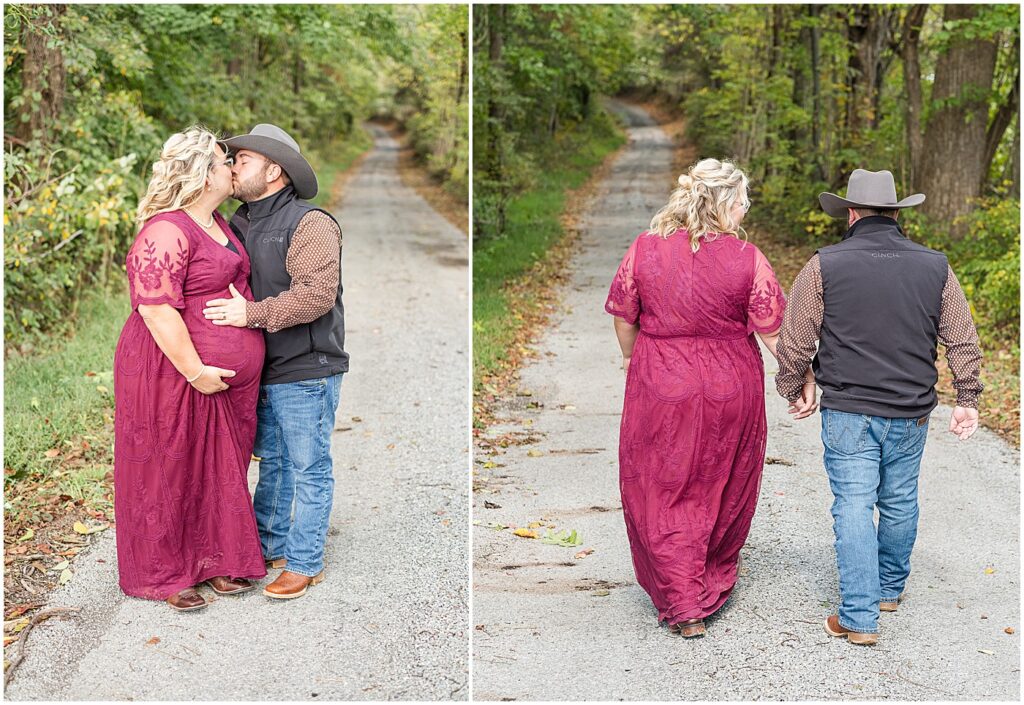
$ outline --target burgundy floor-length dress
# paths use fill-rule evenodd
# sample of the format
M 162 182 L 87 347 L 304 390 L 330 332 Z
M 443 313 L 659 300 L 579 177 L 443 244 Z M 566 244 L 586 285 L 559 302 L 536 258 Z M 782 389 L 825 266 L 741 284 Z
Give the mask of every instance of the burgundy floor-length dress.
M 608 312 L 640 326 L 627 376 L 620 434 L 620 490 L 636 578 L 651 598 L 661 619 L 672 623 L 711 615 L 725 603 L 736 583 L 738 554 L 747 537 L 758 497 L 767 434 L 764 392 L 764 366 L 754 332 L 775 332 L 780 326 L 786 301 L 767 259 L 754 245 L 727 235 L 703 242 L 697 253 L 692 252 L 687 232 L 680 231 L 666 239 L 644 232 L 632 243 L 614 278 L 605 307 Z
M 218 213 L 215 219 L 238 253 L 214 241 L 181 210 L 154 216 L 142 228 L 126 259 L 132 309 L 117 345 L 114 364 L 115 412 L 115 507 L 119 584 L 126 595 L 161 600 L 214 576 L 259 579 L 266 575 L 246 476 L 255 437 L 256 408 L 265 344 L 260 330 L 214 325 L 201 314 L 207 300 L 230 297 L 229 282 L 247 299 L 252 299 L 248 283 L 250 268 L 247 252 Z M 230 389 L 207 396 L 194 389 L 161 351 L 137 310 L 139 305 L 165 303 L 177 308 L 203 363 L 237 372 L 225 380 Z

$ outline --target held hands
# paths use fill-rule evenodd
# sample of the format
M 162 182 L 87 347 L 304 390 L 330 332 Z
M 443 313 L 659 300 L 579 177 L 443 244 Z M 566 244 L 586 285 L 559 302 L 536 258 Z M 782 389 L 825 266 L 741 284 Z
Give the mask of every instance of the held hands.
M 214 325 L 225 326 L 246 327 L 247 323 L 246 306 L 247 301 L 237 290 L 232 283 L 228 285 L 232 298 L 228 299 L 215 299 L 207 302 L 207 308 L 202 309 L 206 319 L 212 321 Z
M 949 431 L 958 437 L 961 441 L 966 440 L 977 430 L 979 421 L 979 415 L 977 409 L 956 406 L 951 416 Z
M 805 376 L 805 382 L 802 388 L 800 398 L 790 404 L 787 411 L 797 420 L 805 418 L 811 415 L 817 410 L 818 406 L 816 399 L 816 386 L 812 372 L 809 368 Z
M 190 383 L 195 389 L 205 395 L 211 395 L 228 389 L 228 385 L 221 379 L 225 377 L 230 378 L 235 376 L 235 371 L 220 368 L 207 365 L 200 372 L 198 377 Z

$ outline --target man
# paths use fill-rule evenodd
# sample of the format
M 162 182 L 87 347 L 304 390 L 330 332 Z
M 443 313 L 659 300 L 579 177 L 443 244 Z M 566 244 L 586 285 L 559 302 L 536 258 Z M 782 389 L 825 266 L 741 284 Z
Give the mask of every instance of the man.
M 275 125 L 259 124 L 248 134 L 227 139 L 222 144 L 234 153 L 233 179 L 234 197 L 244 202 L 231 219 L 231 226 L 243 241 L 251 261 L 253 301 L 245 300 L 231 287 L 232 298 L 208 301 L 204 315 L 216 324 L 265 329 L 266 355 L 257 410 L 257 430 L 254 454 L 261 459 L 254 504 L 263 553 L 271 567 L 286 568 L 263 592 L 272 599 L 295 599 L 323 579 L 323 558 L 335 483 L 330 447 L 342 376 L 348 369 L 348 356 L 344 349 L 344 314 L 341 279 L 341 229 L 331 215 L 302 200 L 314 197 L 318 189 L 317 178 L 292 137 Z
M 840 243 L 819 249 L 795 280 L 777 346 L 780 369 L 775 381 L 779 393 L 791 402 L 790 412 L 807 404 L 799 401 L 806 371 L 813 355 L 813 373 L 820 388 L 825 467 L 835 499 L 832 507 L 841 598 L 838 614 L 827 617 L 826 633 L 859 644 L 877 643 L 879 611 L 897 611 L 908 575 L 918 520 L 917 484 L 930 413 L 936 406 L 936 344 L 943 341 L 958 397 L 948 430 L 964 441 L 977 430 L 980 352 L 977 335 L 965 296 L 944 255 L 908 240 L 896 220 L 901 209 L 921 204 L 926 198 L 920 193 L 898 201 L 892 173 L 856 170 L 851 174 L 846 199 L 827 192 L 818 196 L 821 207 L 832 217 L 846 217 L 850 226 Z M 872 517 L 876 505 L 879 513 L 877 531 Z

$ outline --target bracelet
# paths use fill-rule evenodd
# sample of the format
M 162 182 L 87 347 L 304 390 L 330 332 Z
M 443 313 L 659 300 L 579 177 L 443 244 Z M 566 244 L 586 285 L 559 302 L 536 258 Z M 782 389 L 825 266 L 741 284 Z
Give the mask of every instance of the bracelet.
M 204 363 L 201 368 L 199 372 L 193 378 L 189 379 L 187 377 L 187 382 L 190 384 L 199 378 L 205 369 L 206 367 Z

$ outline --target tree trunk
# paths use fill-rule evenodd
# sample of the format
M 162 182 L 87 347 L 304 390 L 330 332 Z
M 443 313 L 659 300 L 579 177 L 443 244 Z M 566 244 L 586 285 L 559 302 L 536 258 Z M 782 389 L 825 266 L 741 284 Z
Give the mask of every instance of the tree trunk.
M 986 135 L 986 143 L 983 161 L 983 174 L 980 188 L 983 192 L 987 184 L 987 178 L 991 168 L 992 162 L 1007 130 L 1012 123 L 1019 110 L 1020 96 L 1020 74 L 1018 68 L 1011 83 L 1011 87 L 1008 95 L 1000 104 L 996 114 L 988 127 Z M 1018 36 L 1012 54 L 1016 59 L 1013 65 L 1019 65 L 1019 36 Z
M 54 125 L 62 110 L 65 84 L 65 68 L 59 40 L 50 48 L 51 39 L 46 32 L 46 28 L 51 26 L 59 28 L 60 20 L 66 12 L 67 6 L 62 4 L 37 8 L 35 16 L 22 27 L 22 39 L 25 51 L 22 69 L 22 90 L 24 101 L 20 108 L 15 131 L 15 136 L 27 143 L 36 136 L 45 138 L 48 128 Z M 37 100 L 33 98 L 35 94 L 41 97 Z
M 1020 118 L 1018 114 L 1015 126 L 1014 137 L 1010 153 L 1011 157 L 1008 163 L 1008 173 L 1003 177 L 1010 182 L 1009 194 L 1011 198 L 1020 199 L 1020 152 L 1021 148 L 1020 141 Z
M 901 54 L 903 62 L 904 88 L 907 98 L 905 120 L 909 161 L 909 177 L 906 181 L 914 191 L 918 188 L 918 181 L 923 144 L 921 127 L 922 109 L 921 71 L 919 53 L 919 46 L 922 25 L 928 10 L 928 4 L 918 4 L 910 7 L 904 21 L 902 33 Z
M 818 21 L 820 17 L 820 6 L 811 4 L 808 8 L 809 15 L 815 20 L 810 32 L 812 93 L 812 145 L 814 157 L 816 177 L 820 181 L 824 181 L 826 176 L 822 160 L 821 139 L 821 121 L 822 115 L 820 69 L 821 64 L 820 49 L 820 39 L 821 31 Z
M 454 105 L 457 107 L 461 104 L 466 88 L 468 77 L 467 36 L 465 32 L 461 32 L 459 36 L 460 45 L 461 49 L 459 57 L 459 66 L 457 86 Z
M 955 219 L 968 213 L 972 208 L 971 200 L 980 196 L 983 177 L 987 173 L 985 161 L 986 136 L 988 125 L 988 99 L 996 65 L 997 46 L 993 39 L 953 38 L 947 51 L 938 57 L 931 99 L 936 107 L 928 123 L 924 136 L 919 183 L 927 198 L 921 210 L 951 229 L 954 235 L 962 236 L 965 230 L 954 223 Z M 945 5 L 944 21 L 969 20 L 978 14 L 978 5 Z

